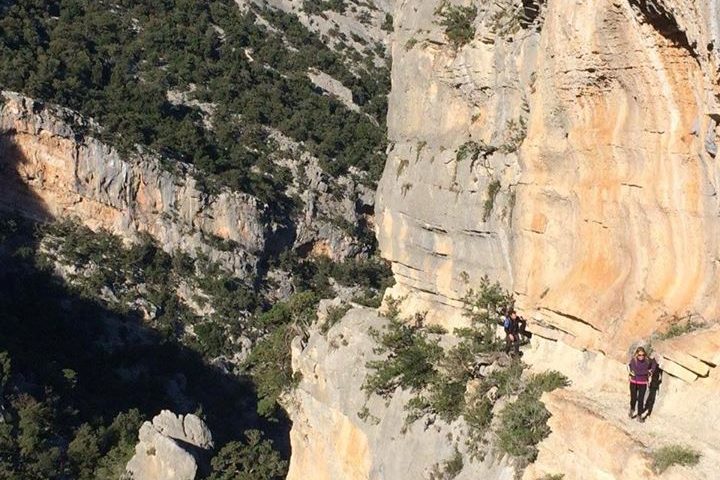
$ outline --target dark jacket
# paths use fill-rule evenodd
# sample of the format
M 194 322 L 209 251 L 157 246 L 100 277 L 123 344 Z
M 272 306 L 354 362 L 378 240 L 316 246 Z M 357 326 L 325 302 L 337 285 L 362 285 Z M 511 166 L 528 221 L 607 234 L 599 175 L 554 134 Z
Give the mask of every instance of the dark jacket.
M 653 361 L 646 357 L 641 361 L 634 356 L 628 364 L 628 368 L 630 375 L 630 382 L 640 384 L 648 384 L 653 371 Z
M 519 317 L 516 317 L 514 321 L 510 316 L 505 316 L 504 319 L 503 325 L 506 335 L 517 335 L 519 330 Z

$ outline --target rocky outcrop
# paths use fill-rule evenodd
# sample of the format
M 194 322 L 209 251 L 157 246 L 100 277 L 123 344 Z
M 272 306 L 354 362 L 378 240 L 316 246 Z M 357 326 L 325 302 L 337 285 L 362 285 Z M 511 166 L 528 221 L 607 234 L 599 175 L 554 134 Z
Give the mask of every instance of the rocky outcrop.
M 377 228 L 382 254 L 392 262 L 398 285 L 392 294 L 407 297 L 406 309 L 427 310 L 439 321 L 451 325 L 463 322 L 457 307 L 466 289 L 485 273 L 514 289 L 520 305 L 549 325 L 561 330 L 569 342 L 622 355 L 627 344 L 649 335 L 671 317 L 691 312 L 714 322 L 720 312 L 717 292 L 720 285 L 718 197 L 717 128 L 720 112 L 718 78 L 718 10 L 715 2 L 599 0 L 578 3 L 549 0 L 535 3 L 537 13 L 528 16 L 518 2 L 504 1 L 478 5 L 475 39 L 461 48 L 450 44 L 438 23 L 440 1 L 398 3 L 393 51 L 393 90 L 390 98 L 389 131 L 392 148 L 378 193 Z
M 368 253 L 366 240 L 362 238 L 363 232 L 372 232 L 374 205 L 374 190 L 370 187 L 367 173 L 351 167 L 348 175 L 334 177 L 324 172 L 318 159 L 305 151 L 303 145 L 293 141 L 277 132 L 273 132 L 273 139 L 278 145 L 276 162 L 290 171 L 292 180 L 286 191 L 289 196 L 299 198 L 303 207 L 292 219 L 294 237 L 292 247 L 303 256 L 327 256 L 335 261 L 339 261 Z
M 627 418 L 628 396 L 625 364 L 599 352 L 582 351 L 564 343 L 534 337 L 523 358 L 536 371 L 557 369 L 573 381 L 570 387 L 544 395 L 542 399 L 552 415 L 548 423 L 552 432 L 546 440 L 540 443 L 538 459 L 524 472 L 523 480 L 534 480 L 547 473 L 563 473 L 566 479 L 622 479 L 627 478 L 660 479 L 714 479 L 720 463 L 720 452 L 717 447 L 718 433 L 714 426 L 720 419 L 720 412 L 710 404 L 720 391 L 720 380 L 716 372 L 709 372 L 709 376 L 689 385 L 684 379 L 669 375 L 671 367 L 665 357 L 671 350 L 668 344 L 659 343 L 656 357 L 666 372 L 656 393 L 655 402 L 648 420 L 642 424 Z M 678 466 L 670 468 L 664 475 L 656 475 L 651 468 L 651 457 L 653 452 L 663 446 L 680 444 L 689 446 L 701 454 L 699 465 L 690 468 Z M 707 337 L 706 345 L 716 345 L 718 340 L 717 331 L 713 330 L 672 340 L 702 358 L 710 358 L 700 349 L 691 349 L 690 343 L 698 344 L 693 338 Z
M 718 329 L 714 328 L 663 342 L 657 345 L 657 358 L 666 373 L 656 394 L 651 414 L 643 425 L 627 417 L 628 397 L 626 368 L 624 363 L 600 352 L 584 351 L 563 342 L 536 336 L 523 349 L 523 359 L 535 374 L 555 369 L 572 380 L 569 387 L 544 394 L 542 400 L 551 415 L 548 424 L 552 432 L 539 446 L 538 458 L 523 471 L 508 456 L 502 456 L 491 444 L 479 447 L 488 454 L 481 462 L 469 453 L 467 427 L 462 419 L 449 424 L 438 418 L 427 418 L 408 424 L 406 404 L 413 394 L 398 389 L 389 400 L 376 396 L 367 397 L 361 387 L 368 373 L 367 362 L 377 359 L 376 342 L 368 332 L 381 329 L 387 321 L 371 309 L 354 309 L 326 333 L 312 332 L 306 343 L 297 338 L 293 344 L 293 370 L 303 378 L 299 385 L 284 401 L 293 422 L 291 434 L 292 454 L 288 479 L 325 479 L 382 480 L 399 478 L 426 479 L 447 478 L 441 475 L 444 462 L 458 449 L 464 465 L 456 478 L 512 479 L 537 480 L 552 474 L 564 474 L 567 480 L 624 479 L 713 479 L 720 463 L 719 435 L 715 426 L 720 420 L 720 412 L 712 405 L 720 391 L 720 382 L 709 363 L 705 364 L 711 371 L 700 381 L 688 383 L 682 378 L 667 374 L 671 368 L 666 358 L 675 350 L 692 351 L 692 358 L 708 362 L 717 358 Z M 691 467 L 674 466 L 660 476 L 652 469 L 652 453 L 660 447 L 678 444 L 689 446 L 701 454 L 699 465 Z M 499 405 L 495 417 L 503 408 Z
M 198 471 L 198 460 L 214 447 L 211 433 L 203 421 L 198 417 L 192 414 L 184 415 L 177 415 L 167 410 L 163 410 L 160 414 L 153 418 L 153 422 L 145 422 L 141 427 L 139 433 L 139 442 L 136 448 L 136 452 L 127 465 L 127 470 L 133 480 L 194 480 Z
M 325 334 L 314 332 L 305 345 L 297 338 L 293 344 L 293 370 L 302 376 L 300 384 L 284 402 L 293 422 L 291 434 L 292 450 L 288 480 L 363 480 L 416 479 L 430 478 L 432 472 L 454 454 L 456 444 L 462 452 L 467 451 L 462 438 L 463 424 L 459 421 L 449 425 L 437 419 L 432 425 L 417 421 L 405 428 L 406 406 L 410 393 L 398 391 L 388 402 L 376 395 L 368 399 L 361 389 L 367 371 L 365 362 L 379 358 L 373 351 L 377 344 L 368 333 L 371 328 L 378 329 L 388 321 L 367 308 L 350 310 L 344 319 Z M 474 463 L 467 462 L 455 480 L 482 478 L 509 480 L 513 479 L 513 469 L 504 461 L 496 462 L 488 456 L 487 461 Z

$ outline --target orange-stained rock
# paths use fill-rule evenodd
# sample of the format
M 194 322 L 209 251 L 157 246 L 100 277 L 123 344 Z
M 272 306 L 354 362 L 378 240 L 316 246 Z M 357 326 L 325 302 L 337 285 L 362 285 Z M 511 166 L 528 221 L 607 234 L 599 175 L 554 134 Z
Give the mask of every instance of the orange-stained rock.
M 393 292 L 406 295 L 405 308 L 429 310 L 428 320 L 452 326 L 463 321 L 458 307 L 465 291 L 486 274 L 515 291 L 520 308 L 543 315 L 547 322 L 573 335 L 572 344 L 623 356 L 629 344 L 648 338 L 668 316 L 695 313 L 713 321 L 720 315 L 720 195 L 720 167 L 716 159 L 720 113 L 718 74 L 720 34 L 716 1 L 697 4 L 681 0 L 659 0 L 645 10 L 639 1 L 588 0 L 582 2 L 551 0 L 544 3 L 536 28 L 505 35 L 497 34 L 504 1 L 478 5 L 476 40 L 458 50 L 447 44 L 442 30 L 434 21 L 437 2 L 399 3 L 395 16 L 399 21 L 393 52 L 393 84 L 388 121 L 391 146 L 387 165 L 377 193 L 377 232 L 382 254 L 392 262 L 398 285 Z

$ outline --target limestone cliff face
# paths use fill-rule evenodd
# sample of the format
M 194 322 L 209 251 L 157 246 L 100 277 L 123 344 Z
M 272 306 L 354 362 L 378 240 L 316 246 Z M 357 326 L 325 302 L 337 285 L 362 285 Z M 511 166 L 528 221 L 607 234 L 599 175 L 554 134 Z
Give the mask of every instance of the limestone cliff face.
M 159 161 L 152 157 L 129 160 L 96 139 L 79 137 L 62 116 L 72 116 L 71 112 L 51 108 L 19 95 L 3 93 L 5 101 L 0 116 L 0 138 L 3 194 L 0 200 L 4 208 L 39 215 L 51 215 L 59 218 L 76 217 L 93 229 L 104 228 L 127 239 L 142 231 L 154 236 L 167 250 L 179 249 L 192 253 L 199 248 L 237 272 L 253 272 L 270 230 L 262 221 L 265 207 L 252 196 L 225 191 L 211 196 L 200 191 L 191 171 L 181 171 L 177 176 L 161 168 Z M 231 252 L 224 252 L 210 246 L 208 240 L 211 236 L 236 242 L 240 247 Z
M 515 471 L 513 461 L 489 448 L 485 461 L 473 460 L 468 451 L 467 426 L 461 418 L 449 424 L 438 418 L 424 419 L 405 426 L 406 404 L 413 394 L 398 389 L 388 401 L 376 396 L 367 397 L 361 387 L 368 373 L 367 362 L 378 359 L 375 341 L 368 332 L 381 329 L 386 320 L 370 309 L 354 309 L 324 335 L 314 330 L 306 343 L 297 338 L 293 344 L 293 368 L 303 379 L 284 402 L 293 423 L 291 434 L 292 454 L 288 479 L 349 480 L 429 479 L 446 478 L 436 468 L 452 457 L 456 446 L 465 461 L 456 479 L 541 480 L 548 474 L 564 474 L 567 480 L 681 479 L 713 480 L 720 465 L 720 433 L 715 426 L 720 422 L 720 412 L 715 405 L 720 389 L 720 381 L 712 366 L 720 364 L 720 326 L 657 343 L 658 357 L 665 372 L 651 416 L 643 425 L 627 418 L 628 393 L 625 364 L 602 353 L 579 349 L 565 343 L 535 335 L 524 351 L 523 359 L 535 373 L 558 370 L 572 380 L 569 387 L 544 395 L 542 400 L 551 414 L 548 424 L 552 432 L 539 446 L 538 459 L 523 471 Z M 686 444 L 702 454 L 699 464 L 693 467 L 673 467 L 660 476 L 652 470 L 651 453 L 664 445 Z M 690 370 L 673 362 L 689 356 L 702 378 L 684 375 Z
M 670 316 L 693 312 L 713 321 L 719 314 L 720 262 L 719 169 L 715 154 L 720 115 L 718 77 L 720 39 L 718 3 L 675 0 L 593 0 L 584 2 L 549 0 L 545 2 L 477 2 L 476 39 L 458 49 L 448 43 L 435 12 L 441 2 L 398 2 L 393 50 L 393 88 L 390 101 L 389 132 L 392 147 L 378 194 L 378 235 L 383 255 L 392 262 L 398 286 L 393 294 L 408 297 L 407 307 L 427 311 L 446 324 L 458 323 L 457 302 L 480 275 L 487 274 L 515 290 L 521 306 L 568 335 L 567 341 L 606 350 L 646 336 Z
M 361 251 L 361 242 L 340 223 L 356 224 L 364 221 L 373 204 L 372 191 L 359 181 L 346 177 L 331 179 L 320 168 L 316 159 L 306 154 L 292 154 L 296 161 L 282 160 L 293 173 L 293 183 L 288 186 L 288 193 L 300 198 L 303 206 L 292 218 L 274 219 L 270 213 L 271 207 L 251 195 L 223 189 L 215 193 L 205 193 L 196 180 L 201 173 L 186 164 L 175 164 L 172 170 L 165 168 L 157 157 L 149 154 L 140 154 L 128 157 L 91 136 L 80 135 L 75 125 L 89 125 L 88 121 L 65 109 L 50 106 L 10 92 L 3 92 L 0 98 L 0 207 L 32 216 L 75 217 L 93 229 L 103 228 L 129 239 L 141 232 L 151 234 L 167 251 L 180 250 L 192 254 L 199 250 L 241 276 L 256 274 L 260 259 L 284 247 L 295 247 L 307 254 L 324 254 L 338 261 Z M 287 152 L 300 147 L 286 138 L 277 138 Z
M 446 477 L 432 476 L 435 469 L 442 471 L 442 464 L 453 456 L 456 443 L 464 452 L 463 425 L 460 421 L 449 424 L 439 421 L 434 423 L 416 422 L 405 428 L 405 405 L 411 396 L 409 392 L 397 392 L 388 402 L 377 396 L 367 399 L 361 387 L 367 374 L 366 362 L 379 358 L 373 351 L 376 345 L 368 332 L 371 328 L 378 329 L 388 321 L 367 308 L 351 310 L 343 320 L 324 335 L 318 332 L 312 334 L 305 345 L 297 338 L 293 345 L 293 370 L 303 375 L 300 384 L 284 402 L 293 422 L 291 434 L 292 452 L 288 480 L 409 480 Z M 488 456 L 485 462 L 465 462 L 461 472 L 454 478 L 460 480 L 483 478 L 498 480 L 512 480 L 515 473 L 506 461 L 496 461 Z

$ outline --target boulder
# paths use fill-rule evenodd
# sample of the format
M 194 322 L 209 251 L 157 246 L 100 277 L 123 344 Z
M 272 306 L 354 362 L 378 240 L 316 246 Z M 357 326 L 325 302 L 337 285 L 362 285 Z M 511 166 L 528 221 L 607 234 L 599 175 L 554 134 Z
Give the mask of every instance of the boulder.
M 160 414 L 153 418 L 152 422 L 144 422 L 139 431 L 139 442 L 135 450 L 135 454 L 128 463 L 126 469 L 128 473 L 132 475 L 133 480 L 195 480 L 198 471 L 200 458 L 214 447 L 212 435 L 206 424 L 194 414 L 178 415 L 164 409 Z

